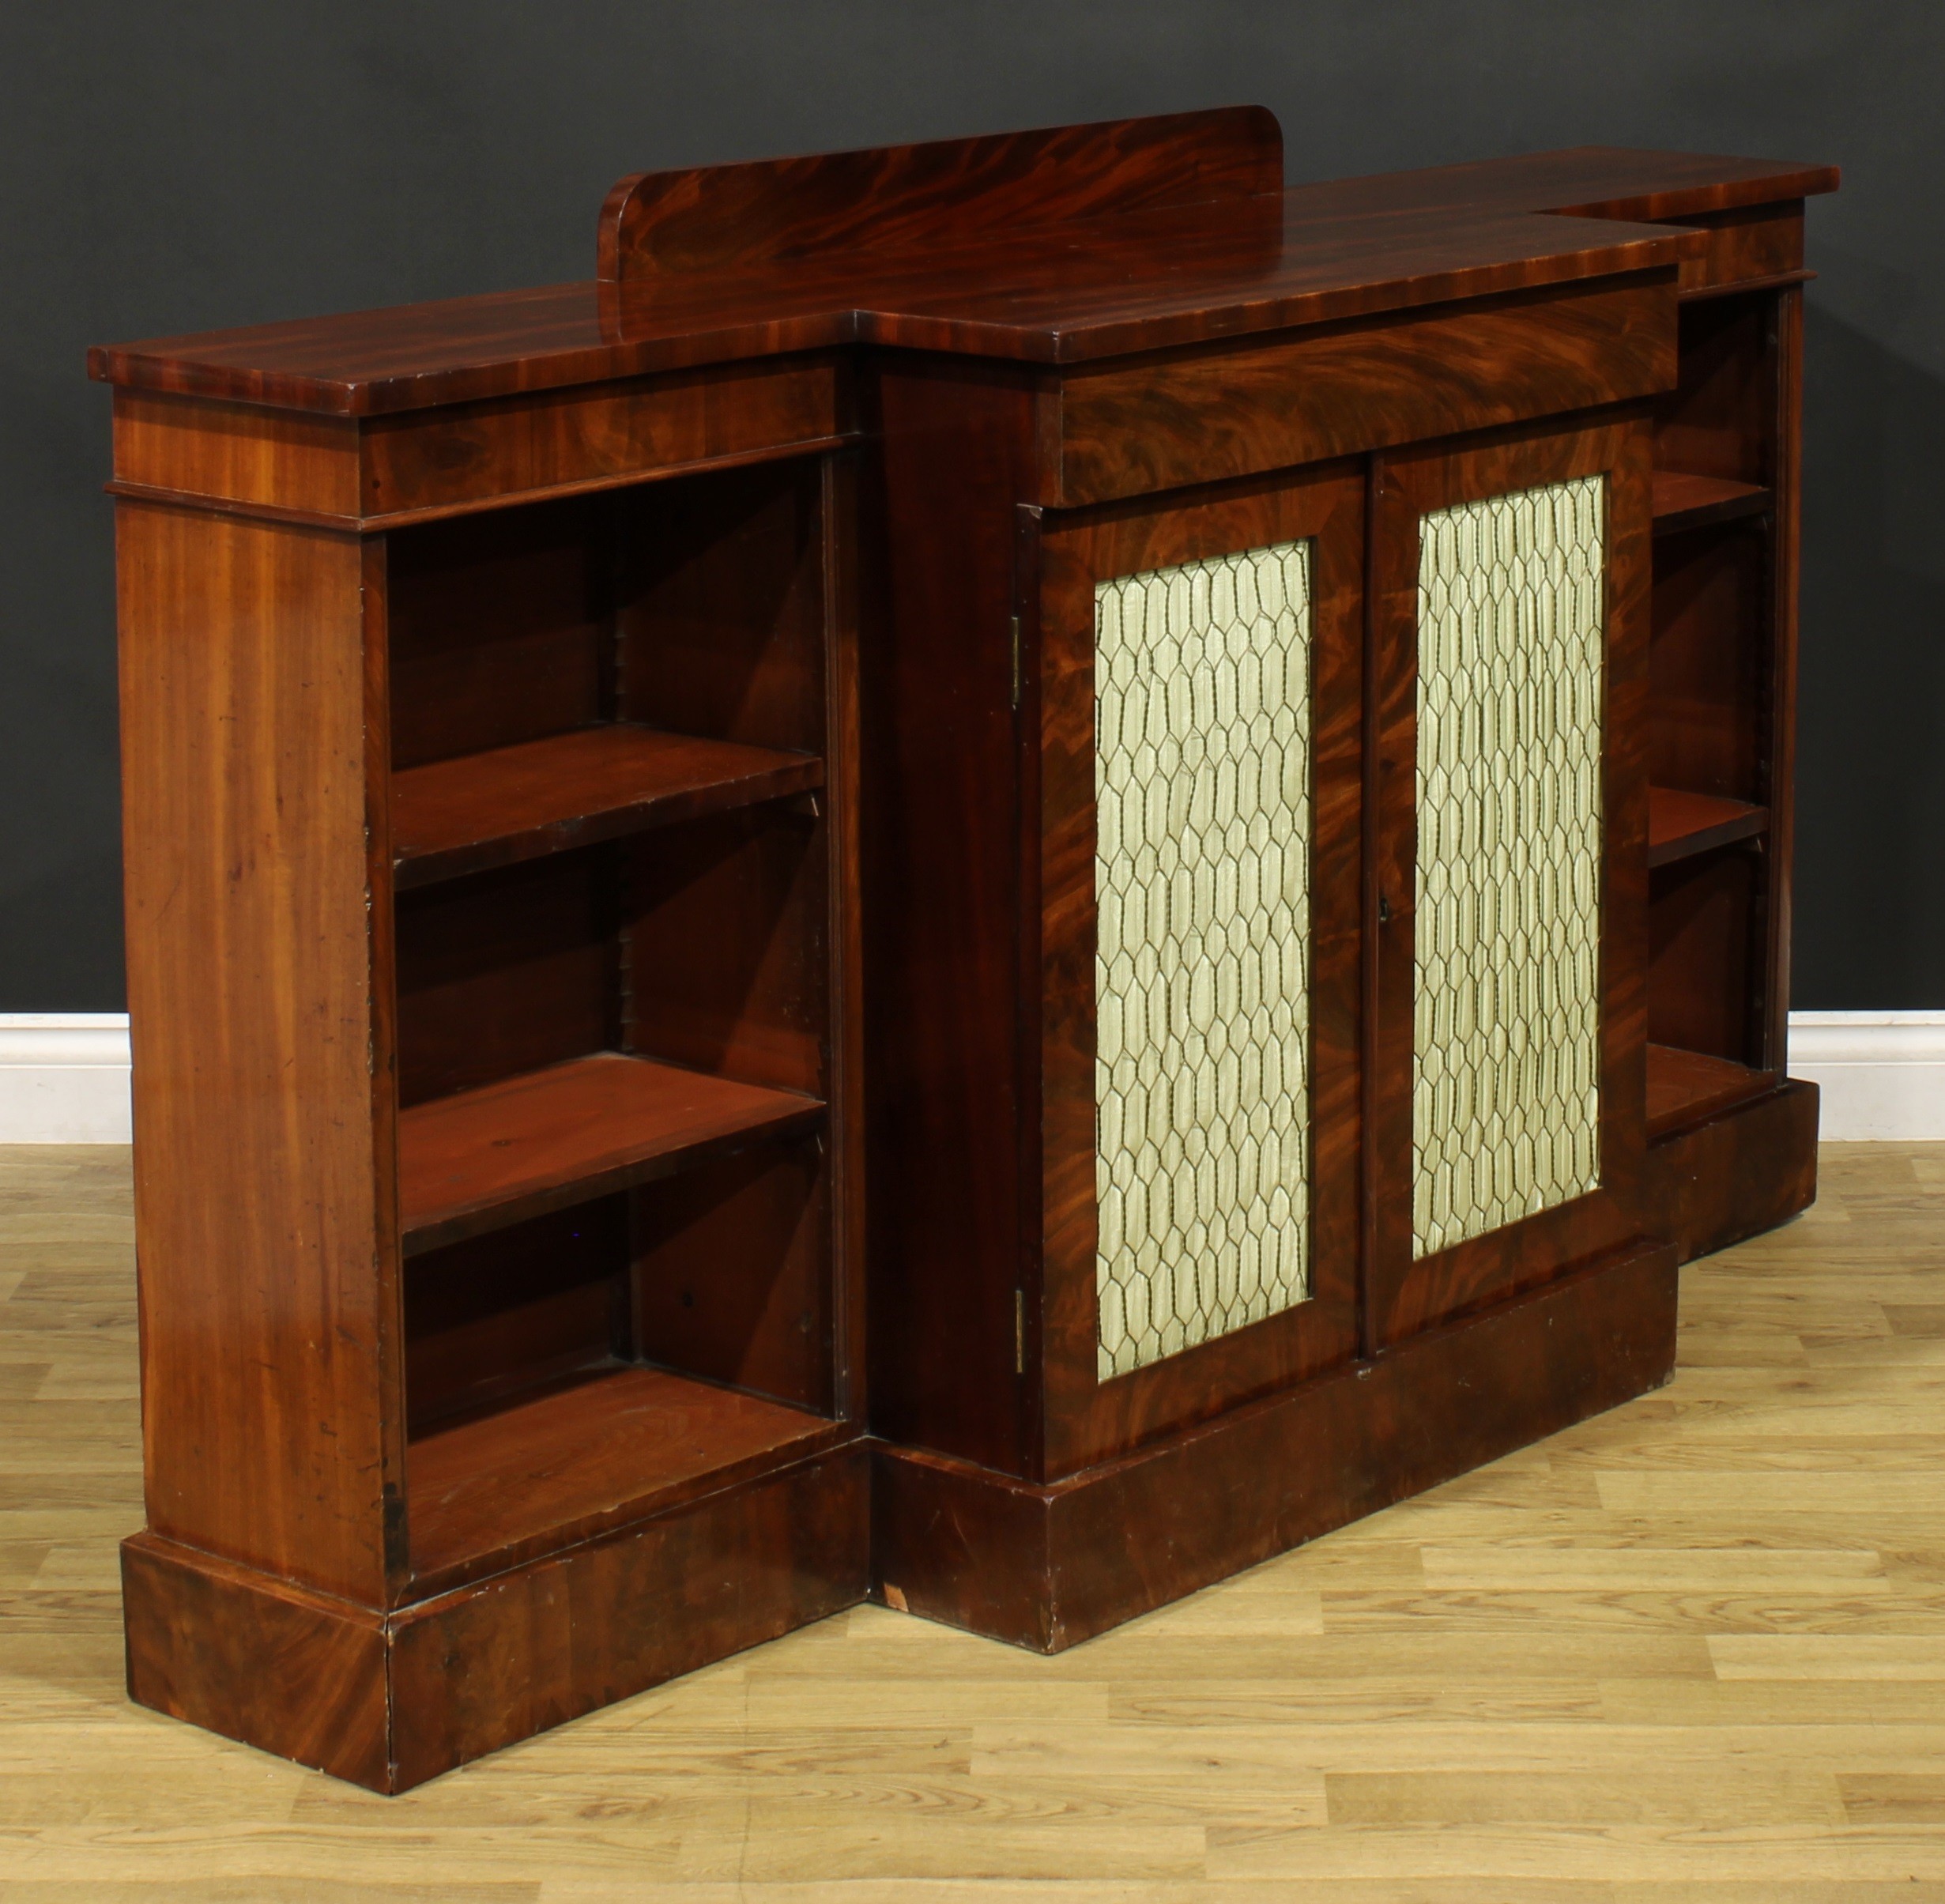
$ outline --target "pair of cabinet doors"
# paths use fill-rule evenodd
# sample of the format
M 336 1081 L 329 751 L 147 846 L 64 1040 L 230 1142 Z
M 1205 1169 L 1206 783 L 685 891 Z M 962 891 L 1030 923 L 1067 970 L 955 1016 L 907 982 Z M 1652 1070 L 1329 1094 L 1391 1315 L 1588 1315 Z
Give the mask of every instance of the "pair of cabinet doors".
M 1021 1278 L 1037 1329 L 1038 1440 L 1050 1479 L 1434 1325 L 1636 1236 L 1645 1131 L 1645 696 L 1651 532 L 1649 424 L 1634 416 L 1495 435 L 1034 520 L 1022 557 L 1030 692 L 1021 733 L 1023 812 L 1038 816 L 1038 903 L 1023 976 L 1038 976 L 1038 1021 L 1022 1039 L 1038 1074 L 1038 1223 Z

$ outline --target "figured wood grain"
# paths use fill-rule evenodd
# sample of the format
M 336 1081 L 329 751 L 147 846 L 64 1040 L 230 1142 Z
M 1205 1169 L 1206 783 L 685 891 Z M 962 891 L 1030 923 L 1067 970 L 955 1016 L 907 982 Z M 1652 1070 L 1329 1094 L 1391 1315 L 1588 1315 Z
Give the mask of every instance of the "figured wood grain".
M 940 209 L 922 146 L 624 179 L 609 203 L 605 231 L 639 217 L 678 263 L 752 252 L 743 267 L 650 274 L 639 297 L 624 284 L 573 285 L 95 350 L 90 374 L 129 386 L 348 414 L 377 414 L 707 364 L 864 342 L 1072 360 L 1706 257 L 1712 235 L 1638 224 L 1781 204 L 1837 188 L 1835 168 L 1595 147 L 1375 178 L 1243 194 L 1275 123 L 1256 107 L 1224 121 L 1242 132 L 1228 195 L 1190 204 L 1173 198 L 1194 145 L 1153 119 L 1107 129 L 1108 157 L 1061 146 L 1062 130 L 956 144 L 994 154 L 993 192 L 971 194 L 996 234 L 989 243 L 939 247 Z M 741 197 L 745 237 L 711 228 L 704 181 Z M 1084 180 L 1078 194 L 1054 194 L 1037 167 L 1057 151 Z M 1061 209 L 1067 222 L 1037 228 L 1020 216 L 1036 181 L 1038 198 Z M 903 197 L 875 215 L 871 197 L 902 165 Z M 774 256 L 816 240 L 840 246 L 834 255 Z M 888 253 L 871 246 L 903 228 L 913 241 Z M 1119 216 L 1080 216 L 1105 205 Z
M 352 516 L 359 513 L 360 450 L 358 427 L 348 419 L 272 410 L 247 404 L 199 401 L 130 389 L 116 391 L 114 408 L 114 470 L 115 481 L 156 490 L 277 506 L 323 516 Z
M 745 1481 L 627 1525 L 606 1539 L 381 1615 L 313 1593 L 144 1532 L 123 1545 L 123 1582 L 130 1616 L 129 1691 L 139 1702 L 270 1752 L 380 1793 L 397 1793 L 505 1744 L 852 1604 L 865 1593 L 865 1464 L 855 1451 L 813 1450 L 769 1472 L 760 1457 Z M 455 1677 L 450 1662 L 464 1656 L 476 1669 Z M 722 1591 L 727 1569 L 736 1570 L 737 1591 Z M 752 1569 L 745 1555 L 770 1557 Z
M 615 1368 L 414 1438 L 408 1451 L 412 1565 L 417 1597 L 443 1591 L 469 1574 L 495 1570 L 790 1464 L 851 1432 L 820 1416 L 653 1367 Z
M 128 1696 L 136 1702 L 232 1739 L 270 1747 L 282 1756 L 371 1789 L 390 1789 L 391 1736 L 386 1635 L 383 1616 L 162 1538 L 145 1529 L 122 1544 L 121 1587 L 126 1626 Z
M 518 1740 L 776 1638 L 856 1604 L 866 1592 L 867 1461 L 854 1441 L 820 1454 L 807 1438 L 800 1458 L 755 1476 L 561 1555 L 416 1606 L 394 1619 L 395 1789 L 404 1789 Z M 447 1663 L 457 1656 L 477 1663 L 476 1670 L 457 1680 Z
M 616 183 L 601 209 L 597 271 L 601 279 L 650 279 L 732 270 L 820 252 L 916 251 L 1014 239 L 1022 230 L 1167 205 L 1197 205 L 1277 192 L 1282 186 L 1282 137 L 1276 117 L 1261 107 L 1239 107 L 752 163 L 633 175 Z
M 1673 1253 L 1660 1244 L 1637 1246 L 1565 1278 L 1550 1289 L 1411 1341 L 1378 1360 L 1332 1373 L 1056 1484 L 1036 1487 L 915 1450 L 884 1446 L 874 1451 L 873 1597 L 919 1614 L 1044 1652 L 1057 1652 L 1172 1599 L 1564 1426 L 1662 1385 L 1675 1356 L 1675 1280 Z
M 813 1124 L 823 1114 L 819 1100 L 605 1051 L 409 1108 L 399 1118 L 401 1222 L 408 1254 L 665 1174 L 700 1157 Z
M 392 1119 L 383 1020 L 373 1002 L 390 984 L 374 892 L 383 884 L 383 818 L 371 808 L 384 745 L 383 669 L 368 675 L 361 551 L 348 539 L 125 503 L 117 515 L 129 993 L 135 1122 L 143 1134 L 136 1190 L 143 1246 L 149 1524 L 157 1533 L 330 1592 L 379 1599 L 386 1582 L 387 1505 L 401 1486 L 399 1425 L 388 1411 L 394 1314 L 389 1220 L 381 1205 Z
M 1290 340 L 1070 374 L 1061 381 L 1058 486 L 1038 500 L 1072 506 L 1314 461 L 1657 394 L 1674 386 L 1675 365 L 1673 291 L 1664 281 L 1562 292 L 1449 312 L 1317 332 Z
M 397 775 L 393 790 L 394 880 L 403 888 L 809 790 L 824 783 L 823 760 L 618 722 L 428 764 Z
M 1767 809 L 1743 802 L 1679 790 L 1652 786 L 1649 791 L 1649 866 L 1652 869 L 1727 844 L 1761 836 L 1768 827 Z
M 902 1186 L 903 1227 L 880 1260 L 903 1270 L 925 1223 L 957 1227 L 958 1262 L 970 1272 L 943 1299 L 914 1302 L 895 1289 L 884 1312 L 907 1325 L 886 1359 L 915 1346 L 899 1397 L 961 1451 L 1032 1471 L 1040 1430 L 1036 1395 L 1009 1371 L 1015 1309 L 1004 1299 L 1035 1294 L 1031 1204 L 1020 1155 L 1035 1088 L 1020 1029 L 1031 921 L 1020 907 L 1021 808 L 1038 795 L 1030 715 L 994 718 L 1009 671 L 1005 611 L 1022 606 L 1004 562 L 1017 550 L 1013 503 L 1048 493 L 1033 461 L 1058 451 L 1057 379 L 1034 368 L 1366 318 L 1456 300 L 1530 294 L 1618 274 L 1686 272 L 1702 292 L 1725 288 L 1699 281 L 1725 261 L 1750 284 L 1773 286 L 1797 274 L 1768 270 L 1788 213 L 1761 212 L 1822 185 L 1804 170 L 1733 162 L 1590 160 L 1514 167 L 1524 184 L 1457 211 L 1422 193 L 1419 202 L 1375 217 L 1355 191 L 1332 205 L 1297 195 L 1237 197 L 1214 217 L 1193 202 L 1042 228 L 1014 221 L 999 241 L 953 251 L 869 251 L 713 272 L 680 288 L 655 281 L 468 302 L 461 311 L 425 309 L 291 327 L 266 348 L 202 340 L 182 351 L 100 362 L 108 375 L 151 379 L 164 390 L 375 420 L 354 427 L 408 503 L 371 514 L 361 489 L 354 515 L 218 494 L 211 505 L 349 527 L 388 526 L 400 545 L 430 530 L 401 526 L 509 499 L 579 497 L 565 552 L 523 545 L 513 643 L 561 659 L 560 701 L 592 702 L 570 720 L 549 718 L 506 740 L 537 739 L 615 713 L 629 688 L 628 663 L 650 663 L 658 634 L 686 639 L 707 619 L 697 608 L 733 598 L 730 639 L 689 643 L 683 663 L 663 676 L 681 696 L 729 710 L 730 722 L 823 702 L 835 733 L 846 730 L 825 684 L 815 642 L 795 639 L 806 624 L 788 609 L 778 621 L 750 620 L 767 590 L 814 600 L 827 618 L 836 616 L 831 514 L 804 500 L 815 490 L 828 503 L 829 462 L 799 451 L 816 451 L 843 432 L 812 436 L 767 426 L 767 373 L 818 360 L 839 368 L 836 409 L 846 430 L 843 378 L 855 372 L 867 386 L 856 421 L 873 434 L 866 568 L 897 612 L 866 614 L 865 672 L 882 665 L 888 630 L 895 646 L 922 630 L 912 667 L 935 672 L 883 695 L 873 720 L 888 711 L 932 718 L 891 743 L 899 768 L 941 786 L 943 809 L 969 786 L 990 804 L 959 832 L 911 816 L 915 835 L 947 859 L 946 877 L 928 885 L 895 856 L 858 868 L 858 891 L 889 891 L 930 917 L 894 948 L 937 961 L 923 985 L 961 1021 L 948 1035 L 924 1030 L 916 1013 L 887 1011 L 873 1061 L 899 1061 L 896 1039 L 916 1046 L 910 1066 L 922 1088 L 881 1110 L 880 1127 L 900 1139 L 931 1137 L 957 1118 L 973 1139 L 971 1155 Z M 628 1061 L 604 1046 L 624 1046 L 654 1020 L 655 986 L 680 1008 L 660 1016 L 744 1057 L 767 1048 L 823 1097 L 842 1006 L 820 994 L 822 952 L 807 917 L 839 937 L 850 890 L 827 877 L 822 809 L 815 802 L 795 817 L 808 824 L 807 880 L 776 873 L 789 854 L 750 861 L 757 876 L 684 862 L 700 891 L 712 878 L 734 877 L 745 899 L 726 907 L 656 889 L 644 855 L 605 843 L 405 896 L 399 908 L 401 985 L 398 1090 L 428 1117 L 457 1069 L 477 1061 L 489 1090 L 516 1087 L 506 1077 L 523 1042 L 582 1063 Z M 575 1570 L 548 1577 L 537 1557 L 518 1585 L 500 1577 L 469 1598 L 480 1623 L 458 1622 L 427 1642 L 424 1675 L 403 1717 L 439 1733 L 418 1763 L 432 1770 L 642 1681 L 646 1652 L 658 1659 L 707 1657 L 775 1616 L 800 1616 L 823 1594 L 828 1529 L 806 1533 L 817 1515 L 835 1510 L 821 1483 L 796 1493 L 797 1518 L 736 1519 L 737 1488 L 715 1496 L 727 1544 L 691 1551 L 640 1593 L 639 1525 L 608 1525 L 571 1563 Z M 396 1599 L 402 1568 L 405 1505 L 395 1457 L 405 1408 L 394 1287 L 387 718 L 418 763 L 476 749 L 450 742 L 477 715 L 490 726 L 526 696 L 528 684 L 503 680 L 450 720 L 426 710 L 450 706 L 429 667 L 417 684 L 433 692 L 386 696 L 386 660 L 417 665 L 428 651 L 383 638 L 435 628 L 450 609 L 439 588 L 420 593 L 409 563 L 388 565 L 377 537 L 358 555 L 368 1025 L 333 1031 L 350 1064 L 363 1059 L 368 1076 L 360 1114 L 328 1095 L 314 1100 L 321 1123 L 375 1133 L 372 1154 L 351 1174 L 370 1190 L 371 1268 L 382 1325 L 369 1350 L 381 1429 L 379 1454 L 355 1445 L 341 1465 L 364 1485 L 390 1484 L 377 1512 L 385 1590 Z M 1777 431 L 1792 427 L 1777 395 L 1777 313 L 1795 307 L 1746 288 L 1691 304 L 1681 320 L 1686 351 L 1663 444 L 1668 466 L 1774 487 L 1786 507 L 1787 446 Z M 559 1306 L 523 1333 L 517 1287 L 477 1314 L 449 1281 L 434 1304 L 435 1321 L 490 1334 L 469 1338 L 481 1386 L 454 1370 L 446 1400 L 516 1413 L 552 1398 L 510 1387 L 560 1374 L 560 1359 L 598 1346 L 604 1307 L 612 1348 L 630 1347 L 615 1294 L 627 1286 L 601 1260 L 568 1265 L 573 1286 L 542 1299 Z M 1777 1091 L 1694 1128 L 1712 1137 L 1733 1125 L 1722 1194 L 1706 1200 L 1672 1191 L 1685 1235 L 1780 1208 L 1800 1194 L 1804 1125 L 1796 1094 Z M 821 1224 L 819 1186 L 671 1209 L 677 1226 L 692 1231 L 695 1246 L 662 1254 L 657 1267 L 688 1288 L 707 1265 L 706 1232 L 720 1216 L 724 1249 L 776 1247 L 796 1209 Z M 235 418 L 234 442 L 213 442 L 180 454 L 205 459 L 196 477 L 258 496 L 266 484 L 326 480 L 347 424 L 318 440 L 317 470 L 247 416 Z M 766 500 L 752 477 L 707 541 L 709 512 L 688 510 L 704 485 L 652 485 L 644 479 L 784 453 L 801 465 Z M 302 1347 L 315 1360 L 346 1359 L 365 1350 L 360 1318 L 320 1299 L 300 1276 L 290 1287 L 309 1329 Z M 767 918 L 785 948 L 774 971 L 724 960 L 711 990 L 695 948 L 724 919 L 760 937 Z M 673 1352 L 738 1374 L 734 1325 L 718 1314 L 669 1333 Z M 656 718 L 653 724 L 743 742 L 829 755 L 831 746 L 737 726 Z M 1747 944 L 1776 945 L 1788 893 L 1758 883 L 1747 894 Z M 1129 1517 L 1157 1518 L 1131 1495 L 1095 1536 L 1106 1558 L 1095 1566 L 1106 1604 L 1117 1575 L 1112 1540 L 1129 1545 Z M 796 1235 L 767 1293 L 821 1328 L 814 1303 L 801 1306 Z M 1713 220 L 1707 229 L 1635 226 L 1616 195 L 1638 190 L 1642 211 Z M 645 895 L 668 929 L 630 946 L 617 929 Z M 1751 1026 L 1775 1017 L 1780 994 L 1766 975 L 1736 1005 Z M 341 1400 L 313 1380 L 300 1398 L 322 1435 L 334 1428 Z M 827 1122 L 809 1098 L 797 1147 L 842 1139 L 842 1107 Z M 748 676 L 761 688 L 744 698 L 719 691 L 752 656 L 748 635 L 778 636 Z M 764 1281 L 743 1261 L 719 1285 L 736 1303 L 761 1303 Z M 481 1695 L 464 1725 L 446 1729 L 455 1666 Z M 654 541 L 643 530 L 665 515 L 695 547 L 652 546 L 639 569 L 627 558 Z M 588 1178 L 545 1186 L 534 1202 L 499 1206 L 500 1216 L 587 1193 Z M 1559 1235 L 1528 1251 L 1519 1273 L 1556 1270 L 1565 1246 Z M 329 1226 L 302 1200 L 277 1221 L 306 1238 Z M 1457 1280 L 1438 1298 L 1475 1304 L 1504 1284 Z M 1012 940 L 977 937 L 971 957 L 953 934 L 1009 920 Z M 961 352 L 997 361 L 989 375 L 916 354 Z M 1184 1520 L 1177 1544 L 1191 1563 L 1213 1551 Z M 982 750 L 1010 738 L 1016 797 L 993 801 L 990 789 L 1008 786 L 1004 752 Z M 708 1169 L 722 1177 L 761 1152 L 712 1153 Z M 717 816 L 695 824 L 728 838 L 754 814 Z M 729 995 L 753 969 L 760 989 L 740 1019 Z M 1211 1511 L 1257 1538 L 1238 1497 Z M 461 968 L 469 926 L 492 974 Z M 1558 217 L 1575 180 L 1594 177 L 1581 211 Z M 540 511 L 500 515 L 482 530 L 487 543 Z M 1780 534 L 1763 545 L 1763 560 L 1788 565 L 1794 545 Z M 329 1503 L 315 1476 L 286 1465 L 321 1509 Z M 643 416 L 629 406 L 659 394 L 671 399 L 665 416 Z M 1786 1130 L 1753 1122 L 1787 1103 L 1793 1120 Z M 735 529 L 745 501 L 767 526 L 746 535 Z M 1704 855 L 1696 867 L 1741 866 L 1752 856 Z M 633 1182 L 646 1159 L 623 1158 L 614 1179 Z M 1166 1561 L 1137 1558 L 1133 1570 L 1159 1582 Z M 791 961 L 809 958 L 809 982 L 790 989 Z M 478 1170 L 496 1174 L 490 1140 L 474 1147 Z M 1704 993 L 1716 986 L 1706 960 L 1688 961 Z M 434 903 L 458 888 L 477 888 L 467 906 Z M 265 1671 L 288 1706 L 298 1681 Z M 1540 1385 L 1502 1397 L 1506 1406 L 1525 1406 Z M 276 613 L 260 612 L 262 628 L 284 639 Z M 730 1588 L 756 1579 L 747 1611 Z M 295 665 L 328 673 L 314 648 Z M 300 998 L 329 990 L 299 982 L 287 988 Z M 401 1749 L 417 1751 L 408 1728 L 392 1733 Z M 553 669 L 533 671 L 537 699 Z M 551 940 L 522 921 L 545 917 Z M 1766 702 L 1758 718 L 1773 726 L 1777 707 Z
M 1072 363 L 1679 264 L 1706 247 L 1706 235 L 1667 227 L 1498 209 L 1412 211 L 1375 223 L 1358 213 L 1318 213 L 1273 198 L 1238 200 L 1228 220 L 1191 205 L 1032 232 L 971 251 L 808 260 L 635 291 L 627 284 L 568 285 L 296 324 L 147 341 L 92 354 L 92 374 L 119 384 L 351 416 L 379 417 L 729 363 L 816 353 L 857 343 L 1043 363 Z
M 851 404 L 846 368 L 833 355 L 824 354 L 677 371 L 660 378 L 537 392 L 371 422 L 360 432 L 360 516 L 374 526 L 394 526 L 475 506 L 499 507 L 512 500 L 588 491 L 669 472 L 828 447 L 850 430 Z
M 1679 273 L 1684 293 L 1751 281 L 1771 281 L 1800 271 L 1804 264 L 1804 208 L 1801 198 L 1687 216 L 1681 221 L 1685 228 L 1705 230 L 1709 234 L 1709 247 L 1702 256 L 1683 260 Z

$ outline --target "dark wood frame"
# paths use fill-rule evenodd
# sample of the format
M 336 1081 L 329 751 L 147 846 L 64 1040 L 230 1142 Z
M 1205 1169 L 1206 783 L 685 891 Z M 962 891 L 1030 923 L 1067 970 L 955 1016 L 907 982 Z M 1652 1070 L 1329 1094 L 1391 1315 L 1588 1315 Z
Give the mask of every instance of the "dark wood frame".
M 1379 874 L 1375 1073 L 1371 1081 L 1379 1183 L 1374 1257 L 1369 1273 L 1375 1341 L 1392 1343 L 1642 1234 L 1639 1177 L 1643 1145 L 1647 789 L 1643 752 L 1649 568 L 1651 441 L 1645 414 L 1386 455 L 1379 466 L 1380 507 L 1374 529 L 1374 671 L 1378 683 L 1376 790 Z M 1420 521 L 1426 515 L 1460 503 L 1597 473 L 1606 477 L 1607 589 L 1602 763 L 1603 850 L 1599 951 L 1601 1038 L 1599 1191 L 1415 1261 L 1408 1186 L 1412 1180 L 1412 1088 L 1415 987 L 1416 701 Z
M 1041 1417 L 1037 1479 L 1054 1479 L 1349 1359 L 1356 1352 L 1359 1129 L 1359 916 L 1365 482 L 1355 466 L 1325 466 L 1181 496 L 1152 497 L 1042 519 L 1038 625 L 1023 638 L 1021 732 L 1024 783 L 1038 782 L 1040 827 L 1021 884 L 1039 899 L 1023 923 L 1026 945 L 1039 947 L 1038 970 L 1027 999 L 1038 1002 L 1038 1035 L 1023 1090 L 1042 1105 L 1024 1263 L 1030 1372 L 1037 1364 Z M 1312 797 L 1310 1084 L 1314 1130 L 1309 1299 L 1288 1310 L 1106 1382 L 1096 1382 L 1094 646 L 1095 584 L 1115 577 L 1296 540 L 1310 541 L 1313 553 L 1311 724 Z

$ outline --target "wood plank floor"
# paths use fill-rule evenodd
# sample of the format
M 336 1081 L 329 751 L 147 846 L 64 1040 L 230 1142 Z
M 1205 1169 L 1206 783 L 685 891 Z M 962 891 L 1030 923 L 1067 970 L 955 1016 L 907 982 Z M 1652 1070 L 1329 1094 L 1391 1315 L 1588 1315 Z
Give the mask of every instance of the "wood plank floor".
M 1683 1272 L 1682 1368 L 1665 1390 L 1051 1661 L 864 1608 L 386 1801 L 129 1706 L 123 1698 L 115 1543 L 140 1522 L 134 1300 L 125 1152 L 0 1151 L 0 1895 L 9 1904 L 190 1901 L 787 1900 L 800 1904 L 1054 1898 L 1082 1904 L 1368 1903 L 1938 1904 L 1945 1900 L 1945 1145 L 1826 1148 L 1822 1201 L 1797 1224 Z

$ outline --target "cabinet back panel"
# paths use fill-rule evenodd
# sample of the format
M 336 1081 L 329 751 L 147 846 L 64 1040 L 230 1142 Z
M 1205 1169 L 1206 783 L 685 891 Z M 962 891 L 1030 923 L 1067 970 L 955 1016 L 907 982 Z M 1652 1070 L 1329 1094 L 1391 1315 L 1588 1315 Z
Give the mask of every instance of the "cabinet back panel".
M 604 718 L 609 711 L 613 626 L 610 500 L 599 496 L 492 512 L 396 532 L 390 537 L 389 607 L 394 763 L 401 768 L 566 731 Z
M 632 848 L 628 877 L 628 966 L 630 1048 L 654 1057 L 738 1080 L 821 1095 L 827 1090 L 827 1025 L 824 824 L 805 812 L 771 807 L 741 810 L 651 835 Z
M 502 1401 L 537 1383 L 597 1363 L 626 1348 L 627 1251 L 624 1200 L 610 1197 L 573 1207 L 413 1258 L 406 1273 L 405 1300 L 409 1427 L 416 1435 L 431 1422 Z
M 1651 662 L 1649 775 L 1652 783 L 1762 804 L 1766 799 L 1762 748 L 1766 539 L 1757 528 L 1734 525 L 1659 538 L 1655 547 L 1654 630 Z
M 619 499 L 623 550 L 623 708 L 627 717 L 672 731 L 816 752 L 825 746 L 819 465 L 809 458 L 648 487 Z
M 828 1299 L 829 1204 L 823 1143 L 812 1137 L 785 1148 L 767 1146 L 717 1160 L 635 1193 L 634 1244 L 637 1352 L 641 1359 L 812 1408 L 831 1407 L 831 1310 Z
M 1656 466 L 1761 484 L 1773 482 L 1777 376 L 1770 338 L 1773 293 L 1751 293 L 1694 300 L 1680 307 L 1678 389 L 1658 407 L 1655 444 Z
M 1649 916 L 1649 1040 L 1748 1063 L 1759 1061 L 1753 1037 L 1756 1017 L 1751 996 L 1758 974 L 1755 959 L 1759 867 L 1753 854 L 1732 846 L 1659 869 L 1651 877 Z
M 616 964 L 610 861 L 600 847 L 401 895 L 396 908 L 399 1103 L 405 1107 L 612 1046 L 617 1030 Z

